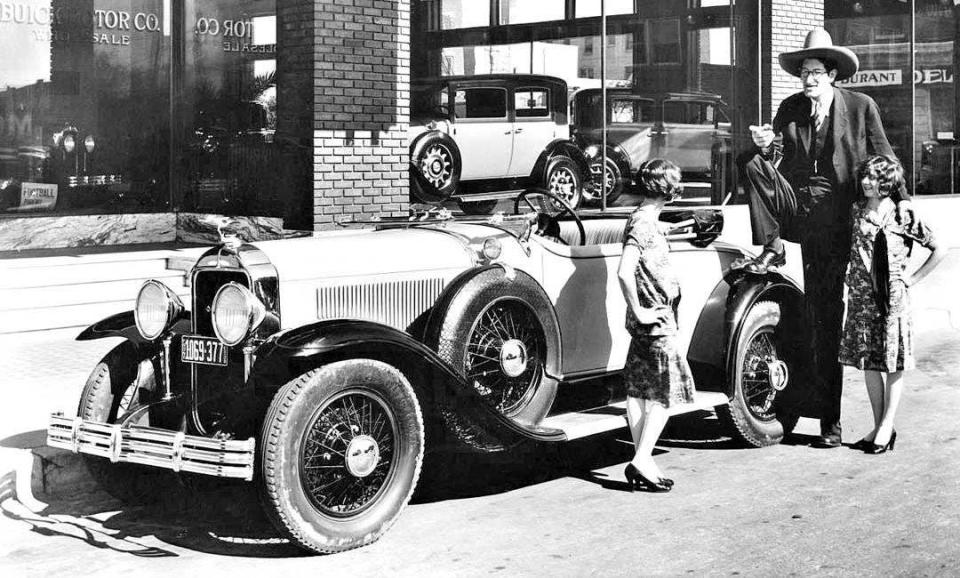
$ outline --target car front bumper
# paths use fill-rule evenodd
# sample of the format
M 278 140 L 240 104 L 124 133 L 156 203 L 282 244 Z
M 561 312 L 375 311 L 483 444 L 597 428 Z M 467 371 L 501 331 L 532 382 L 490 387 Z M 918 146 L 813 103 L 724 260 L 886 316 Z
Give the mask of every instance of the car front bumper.
M 253 480 L 255 443 L 253 437 L 246 440 L 223 440 L 191 435 L 164 429 L 144 426 L 122 426 L 69 417 L 57 412 L 51 415 L 47 435 L 47 445 L 53 447 L 106 458 L 115 463 L 126 462 L 217 477 Z

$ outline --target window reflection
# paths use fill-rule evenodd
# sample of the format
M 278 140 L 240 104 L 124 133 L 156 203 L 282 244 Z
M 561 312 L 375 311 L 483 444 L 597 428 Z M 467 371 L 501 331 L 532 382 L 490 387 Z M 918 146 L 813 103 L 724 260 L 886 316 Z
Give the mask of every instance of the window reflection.
M 442 4 L 441 23 L 441 29 L 453 29 L 486 26 L 490 24 L 490 5 L 488 1 L 466 0 L 441 0 Z
M 565 0 L 538 0 L 534 3 L 527 0 L 499 0 L 500 16 L 499 24 L 503 25 L 510 24 L 517 24 L 558 20 L 563 20 L 565 16 Z

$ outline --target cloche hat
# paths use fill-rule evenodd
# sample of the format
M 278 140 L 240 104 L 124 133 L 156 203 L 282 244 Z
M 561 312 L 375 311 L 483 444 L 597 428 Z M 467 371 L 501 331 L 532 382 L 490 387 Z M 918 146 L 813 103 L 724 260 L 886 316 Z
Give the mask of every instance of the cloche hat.
M 837 75 L 836 80 L 843 80 L 849 78 L 855 74 L 859 67 L 858 57 L 850 49 L 840 46 L 835 46 L 829 33 L 824 28 L 814 28 L 807 35 L 802 49 L 790 52 L 784 52 L 779 55 L 779 62 L 782 68 L 791 75 L 799 77 L 802 63 L 805 59 L 811 58 L 832 60 L 836 63 Z

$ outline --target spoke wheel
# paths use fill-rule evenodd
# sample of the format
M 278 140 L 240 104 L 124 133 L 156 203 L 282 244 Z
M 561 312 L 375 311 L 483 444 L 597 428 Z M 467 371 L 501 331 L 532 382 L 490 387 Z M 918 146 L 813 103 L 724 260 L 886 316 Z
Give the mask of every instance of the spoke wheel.
M 743 393 L 748 409 L 755 418 L 768 422 L 775 420 L 776 416 L 773 407 L 777 393 L 782 389 L 788 379 L 786 365 L 778 358 L 772 330 L 767 327 L 755 334 L 748 346 L 741 370 L 742 374 Z
M 419 165 L 421 172 L 426 180 L 433 186 L 438 189 L 444 189 L 452 184 L 454 165 L 452 152 L 443 144 L 438 142 L 432 144 L 427 147 L 420 158 Z
M 491 304 L 482 312 L 469 335 L 464 361 L 465 375 L 469 381 L 480 394 L 490 399 L 497 409 L 508 416 L 514 414 L 530 396 L 541 377 L 545 357 L 546 341 L 534 312 L 520 301 L 503 299 Z
M 779 443 L 785 434 L 791 430 L 796 422 L 796 417 L 778 413 L 780 396 L 790 383 L 789 367 L 778 349 L 779 338 L 778 333 L 781 329 L 781 309 L 778 303 L 770 301 L 760 301 L 752 306 L 741 325 L 729 373 L 732 379 L 730 404 L 718 407 L 718 414 L 727 424 L 733 436 L 747 444 L 758 447 Z
M 304 434 L 300 459 L 301 481 L 305 493 L 320 512 L 331 517 L 344 517 L 356 515 L 378 499 L 393 472 L 398 440 L 398 431 L 395 416 L 380 396 L 367 389 L 347 390 L 333 398 L 320 408 Z
M 547 167 L 544 186 L 553 196 L 563 200 L 570 208 L 575 209 L 580 205 L 583 195 L 581 175 L 576 163 L 568 157 L 563 155 L 558 155 L 550 160 Z M 561 210 L 565 207 L 555 203 L 556 209 Z
M 263 501 L 267 515 L 278 529 L 299 545 L 314 552 L 332 553 L 359 547 L 377 540 L 395 521 L 409 501 L 419 478 L 425 447 L 423 417 L 413 388 L 402 372 L 392 365 L 373 359 L 347 359 L 311 370 L 288 383 L 276 393 L 265 418 L 260 438 L 261 459 L 259 465 Z

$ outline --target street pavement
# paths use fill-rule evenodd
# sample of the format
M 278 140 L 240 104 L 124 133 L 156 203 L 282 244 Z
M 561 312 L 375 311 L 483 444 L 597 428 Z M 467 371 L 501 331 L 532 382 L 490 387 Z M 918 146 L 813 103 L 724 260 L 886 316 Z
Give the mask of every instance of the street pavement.
M 956 576 L 960 574 L 960 398 L 957 377 L 960 366 L 960 317 L 955 294 L 960 274 L 960 250 L 953 250 L 941 268 L 914 290 L 919 368 L 907 374 L 895 451 L 872 457 L 846 448 L 821 450 L 808 447 L 818 425 L 805 417 L 784 445 L 749 450 L 733 445 L 707 411 L 673 419 L 659 444 L 658 462 L 678 484 L 672 493 L 660 495 L 624 492 L 622 470 L 631 453 L 626 430 L 546 450 L 522 450 L 493 458 L 452 457 L 429 466 L 417 495 L 396 524 L 377 544 L 334 556 L 309 556 L 282 540 L 260 513 L 255 493 L 245 484 L 158 488 L 170 496 L 158 506 L 123 506 L 98 489 L 75 458 L 42 446 L 49 411 L 74 412 L 84 379 L 97 360 L 118 341 L 75 342 L 71 331 L 6 336 L 0 339 L 0 467 L 0 576 L 159 576 L 164 575 L 253 576 L 293 574 L 435 576 L 744 575 Z M 845 443 L 850 444 L 869 429 L 870 411 L 860 373 L 847 370 L 843 403 Z M 32 484 L 22 476 L 32 468 Z

